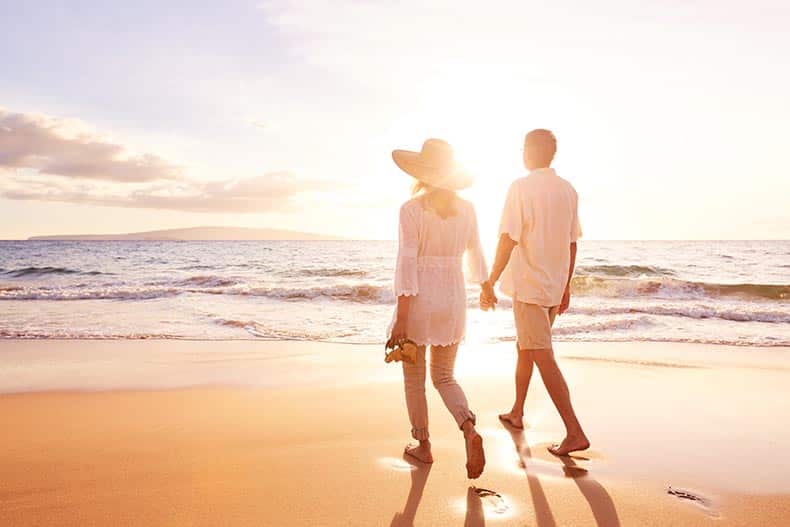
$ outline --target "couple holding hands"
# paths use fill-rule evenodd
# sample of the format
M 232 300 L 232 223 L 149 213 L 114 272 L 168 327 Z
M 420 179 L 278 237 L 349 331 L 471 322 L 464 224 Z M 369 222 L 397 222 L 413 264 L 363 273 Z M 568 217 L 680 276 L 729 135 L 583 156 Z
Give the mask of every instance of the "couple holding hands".
M 577 239 L 581 236 L 577 193 L 569 182 L 559 177 L 551 166 L 556 150 L 556 138 L 550 130 L 536 129 L 525 136 L 523 159 L 529 174 L 512 182 L 507 195 L 501 219 L 495 260 L 490 275 L 484 258 L 473 204 L 457 196 L 456 191 L 469 187 L 474 179 L 455 162 L 451 145 L 439 139 L 426 140 L 420 152 L 394 150 L 392 159 L 405 172 L 416 179 L 412 198 L 400 207 L 399 246 L 394 282 L 397 303 L 387 346 L 402 351 L 405 394 L 412 436 L 419 443 L 406 447 L 406 454 L 428 464 L 433 461 L 429 436 L 426 394 L 426 348 L 430 346 L 430 378 L 465 437 L 468 478 L 480 477 L 485 465 L 484 441 L 475 428 L 476 418 L 454 376 L 454 365 L 459 343 L 464 335 L 467 310 L 463 258 L 467 252 L 466 279 L 481 284 L 480 305 L 483 310 L 493 308 L 498 301 L 493 287 L 502 278 L 501 290 L 512 298 L 517 336 L 518 361 L 515 376 L 515 401 L 510 411 L 498 417 L 508 427 L 523 428 L 524 405 L 533 370 L 536 365 L 549 394 L 563 420 L 568 435 L 548 450 L 559 457 L 589 447 L 589 442 L 573 410 L 568 387 L 553 355 L 551 328 L 556 316 L 569 308 L 570 281 L 574 271 Z

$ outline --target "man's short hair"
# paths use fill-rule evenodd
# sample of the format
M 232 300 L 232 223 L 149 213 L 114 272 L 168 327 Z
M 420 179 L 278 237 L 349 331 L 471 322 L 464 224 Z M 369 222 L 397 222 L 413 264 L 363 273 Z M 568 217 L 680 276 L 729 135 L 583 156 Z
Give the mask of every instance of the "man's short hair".
M 551 163 L 555 155 L 557 148 L 557 143 L 555 135 L 549 130 L 545 129 L 535 129 L 526 134 L 524 144 L 525 151 L 528 155 L 530 160 L 539 165 L 548 167 Z

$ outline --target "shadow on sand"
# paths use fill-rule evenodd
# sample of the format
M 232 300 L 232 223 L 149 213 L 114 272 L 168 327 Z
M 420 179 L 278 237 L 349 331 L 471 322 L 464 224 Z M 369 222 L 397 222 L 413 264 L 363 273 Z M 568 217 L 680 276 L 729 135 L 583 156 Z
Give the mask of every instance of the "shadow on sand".
M 410 473 L 411 477 L 411 485 L 403 511 L 395 514 L 391 522 L 390 527 L 412 527 L 420 501 L 421 501 L 427 480 L 433 464 L 426 464 L 417 462 L 406 456 L 402 458 L 412 466 Z
M 485 527 L 485 514 L 482 499 L 475 490 L 475 487 L 469 487 L 467 495 L 466 512 L 464 527 Z
M 613 501 L 603 485 L 590 476 L 588 471 L 584 467 L 579 467 L 571 456 L 558 457 L 562 462 L 565 476 L 572 479 L 576 484 L 589 505 L 594 518 L 598 527 L 620 527 L 620 521 Z M 538 477 L 529 470 L 529 461 L 532 457 L 531 451 L 523 430 L 518 430 L 511 427 L 506 427 L 511 436 L 527 477 L 529 487 L 532 498 L 538 527 L 556 527 L 557 524 L 553 515 Z M 474 525 L 484 525 L 482 522 Z

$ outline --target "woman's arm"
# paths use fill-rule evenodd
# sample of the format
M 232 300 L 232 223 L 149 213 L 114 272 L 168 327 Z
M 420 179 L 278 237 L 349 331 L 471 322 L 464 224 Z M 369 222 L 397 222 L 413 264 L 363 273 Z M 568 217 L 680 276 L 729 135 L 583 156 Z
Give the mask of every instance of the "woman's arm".
M 470 223 L 469 234 L 466 246 L 466 272 L 468 281 L 482 285 L 488 278 L 488 269 L 481 243 L 476 215 L 474 207 L 470 205 Z
M 417 268 L 417 257 L 419 238 L 418 220 L 413 209 L 404 205 L 400 209 L 399 228 L 399 246 L 395 272 L 394 291 L 397 296 L 397 310 L 394 324 L 391 331 L 387 346 L 407 337 L 406 332 L 408 324 L 410 297 L 419 294 L 419 282 Z
M 387 349 L 393 347 L 399 341 L 407 338 L 406 330 L 408 326 L 408 321 L 410 302 L 411 296 L 403 295 L 397 296 L 397 310 L 395 323 L 392 328 L 389 340 L 386 345 Z

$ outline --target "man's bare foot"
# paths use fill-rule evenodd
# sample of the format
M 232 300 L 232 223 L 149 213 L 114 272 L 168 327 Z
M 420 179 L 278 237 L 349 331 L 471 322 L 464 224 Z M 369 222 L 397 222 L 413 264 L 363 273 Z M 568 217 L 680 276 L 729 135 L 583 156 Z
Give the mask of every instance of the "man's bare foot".
M 501 414 L 498 416 L 500 421 L 507 426 L 520 430 L 524 428 L 523 415 L 516 415 L 511 412 L 509 413 Z
M 557 456 L 566 456 L 572 452 L 586 450 L 590 445 L 588 438 L 584 434 L 576 436 L 568 436 L 563 440 L 561 444 L 556 444 L 548 448 L 549 452 Z
M 465 439 L 467 459 L 466 465 L 468 479 L 474 479 L 479 478 L 485 468 L 485 456 L 482 438 L 476 431 L 464 435 Z
M 430 442 L 426 440 L 427 441 L 422 441 L 416 445 L 411 444 L 406 446 L 404 450 L 404 454 L 413 458 L 423 463 L 427 463 L 428 464 L 433 463 L 433 459 L 432 455 Z

